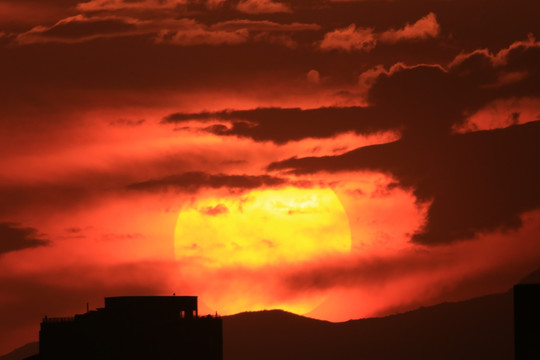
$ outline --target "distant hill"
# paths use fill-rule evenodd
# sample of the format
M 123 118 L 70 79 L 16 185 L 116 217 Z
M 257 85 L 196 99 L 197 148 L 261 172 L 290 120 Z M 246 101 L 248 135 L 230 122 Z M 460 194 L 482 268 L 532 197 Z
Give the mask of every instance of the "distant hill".
M 315 360 L 330 359 L 360 359 L 364 360 L 391 359 L 435 359 L 439 360 L 452 359 L 466 360 L 471 359 L 513 360 L 513 308 L 512 291 L 501 294 L 490 295 L 461 302 L 445 303 L 383 318 L 373 318 L 334 323 L 309 318 L 278 310 L 242 313 L 224 317 L 224 360 L 307 359 Z M 20 360 L 38 351 L 37 343 L 30 343 L 0 358 L 0 360 Z
M 509 360 L 514 358 L 513 349 L 513 307 L 512 292 L 501 294 L 491 295 L 461 302 L 442 304 L 388 317 L 353 320 L 341 323 L 333 323 L 311 319 L 278 310 L 237 314 L 224 318 L 224 360 L 271 359 L 361 359 L 365 360 L 376 359 L 461 359 L 493 359 Z
M 31 342 L 3 356 L 0 356 L 0 360 L 21 360 L 33 355 L 39 352 L 39 343 L 37 342 Z

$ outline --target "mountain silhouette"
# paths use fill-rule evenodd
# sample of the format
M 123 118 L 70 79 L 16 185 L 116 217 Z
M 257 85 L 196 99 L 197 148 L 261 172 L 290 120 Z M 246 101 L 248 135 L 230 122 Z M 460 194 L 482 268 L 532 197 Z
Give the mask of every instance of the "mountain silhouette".
M 21 360 L 36 354 L 39 352 L 39 344 L 36 340 L 36 342 L 32 342 L 24 345 L 16 349 L 11 352 L 0 357 L 0 360 Z
M 232 360 L 257 359 L 408 359 L 514 359 L 513 338 L 513 322 L 512 295 L 510 291 L 502 294 L 491 295 L 460 302 L 442 304 L 388 317 L 355 320 L 339 323 L 333 323 L 306 318 L 278 310 L 239 314 L 224 318 L 224 358 Z
M 537 269 L 525 277 L 520 281 L 520 284 L 540 284 L 540 269 Z

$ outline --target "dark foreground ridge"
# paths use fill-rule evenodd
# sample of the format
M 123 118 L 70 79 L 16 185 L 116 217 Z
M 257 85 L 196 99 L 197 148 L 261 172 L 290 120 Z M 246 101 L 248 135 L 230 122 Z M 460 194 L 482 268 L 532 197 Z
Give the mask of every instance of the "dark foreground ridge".
M 39 348 L 40 353 L 27 359 L 84 359 L 186 359 L 219 360 L 223 359 L 222 342 L 222 320 L 218 317 L 208 316 L 198 317 L 197 297 L 189 296 L 138 296 L 136 297 L 115 297 L 105 298 L 105 307 L 69 318 L 44 318 L 41 324 Z
M 278 310 L 242 313 L 223 318 L 223 355 L 225 360 L 264 360 L 269 359 L 292 360 L 363 359 L 370 360 L 403 359 L 471 360 L 484 359 L 497 360 L 528 359 L 540 349 L 540 269 L 521 282 L 534 285 L 517 286 L 513 289 L 504 293 L 485 296 L 465 301 L 441 304 L 387 317 L 356 320 L 339 323 L 333 323 L 309 318 Z M 37 351 L 37 343 L 31 343 L 4 356 L 0 360 L 19 360 Z M 159 359 L 159 350 L 147 359 Z M 221 318 L 206 319 L 218 321 L 221 332 Z M 178 346 L 182 348 L 181 340 L 175 339 Z M 514 348 L 514 335 L 516 344 Z
M 321 360 L 335 359 L 346 360 L 386 360 L 390 359 L 413 360 L 423 359 L 444 360 L 476 360 L 480 359 L 499 360 L 514 360 L 513 335 L 512 292 L 486 296 L 462 302 L 448 303 L 422 308 L 406 313 L 380 318 L 361 319 L 338 323 L 333 323 L 311 319 L 280 311 L 272 311 L 240 314 L 224 318 L 224 348 L 225 360 L 246 360 L 250 359 L 267 360 L 273 359 L 288 360 L 298 359 Z

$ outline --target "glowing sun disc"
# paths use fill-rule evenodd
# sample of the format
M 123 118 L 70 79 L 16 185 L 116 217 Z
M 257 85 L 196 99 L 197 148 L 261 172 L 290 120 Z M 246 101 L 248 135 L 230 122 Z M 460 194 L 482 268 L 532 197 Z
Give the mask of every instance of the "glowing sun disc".
M 288 267 L 297 267 L 304 263 L 313 263 L 331 256 L 349 253 L 351 246 L 351 235 L 347 216 L 336 194 L 330 188 L 316 188 L 304 189 L 288 187 L 283 189 L 256 190 L 244 195 L 202 199 L 184 208 L 178 216 L 175 231 L 175 253 L 178 260 L 190 265 L 194 274 L 205 274 L 205 285 L 200 288 L 201 294 L 211 306 L 223 312 L 232 312 L 279 307 L 286 310 L 305 313 L 322 301 L 324 295 L 298 294 L 285 300 L 275 298 L 279 284 L 274 283 L 269 287 L 260 286 L 265 277 L 252 275 L 267 269 L 286 271 Z M 223 277 L 224 272 L 228 283 L 208 281 Z M 256 293 L 246 293 L 246 289 L 258 289 Z

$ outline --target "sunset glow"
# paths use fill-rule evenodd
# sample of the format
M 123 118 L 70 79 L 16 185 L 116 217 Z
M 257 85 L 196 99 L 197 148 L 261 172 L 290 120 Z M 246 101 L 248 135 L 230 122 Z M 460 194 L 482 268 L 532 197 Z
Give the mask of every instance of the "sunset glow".
M 346 256 L 351 250 L 351 235 L 347 216 L 338 198 L 330 188 L 288 188 L 274 190 L 254 190 L 244 195 L 202 199 L 183 208 L 179 214 L 174 235 L 176 259 L 188 262 L 194 274 L 209 273 L 219 277 L 221 271 L 229 272 L 228 279 L 229 284 L 224 289 L 223 285 L 201 280 L 208 285 L 201 290 L 203 298 L 210 306 L 224 313 L 233 313 L 245 310 L 260 310 L 276 308 L 302 313 L 310 311 L 324 299 L 324 292 L 282 300 L 272 291 L 277 284 L 271 278 L 246 276 L 245 272 L 255 271 L 269 275 L 277 268 L 292 268 L 338 256 Z
M 42 316 L 71 316 L 103 305 L 103 297 L 137 295 L 198 295 L 200 314 L 233 315 L 247 311 L 279 309 L 331 322 L 395 314 L 446 302 L 505 292 L 540 265 L 540 141 L 540 30 L 538 0 L 403 0 L 397 1 L 359 0 L 0 0 L 0 355 L 37 339 Z

